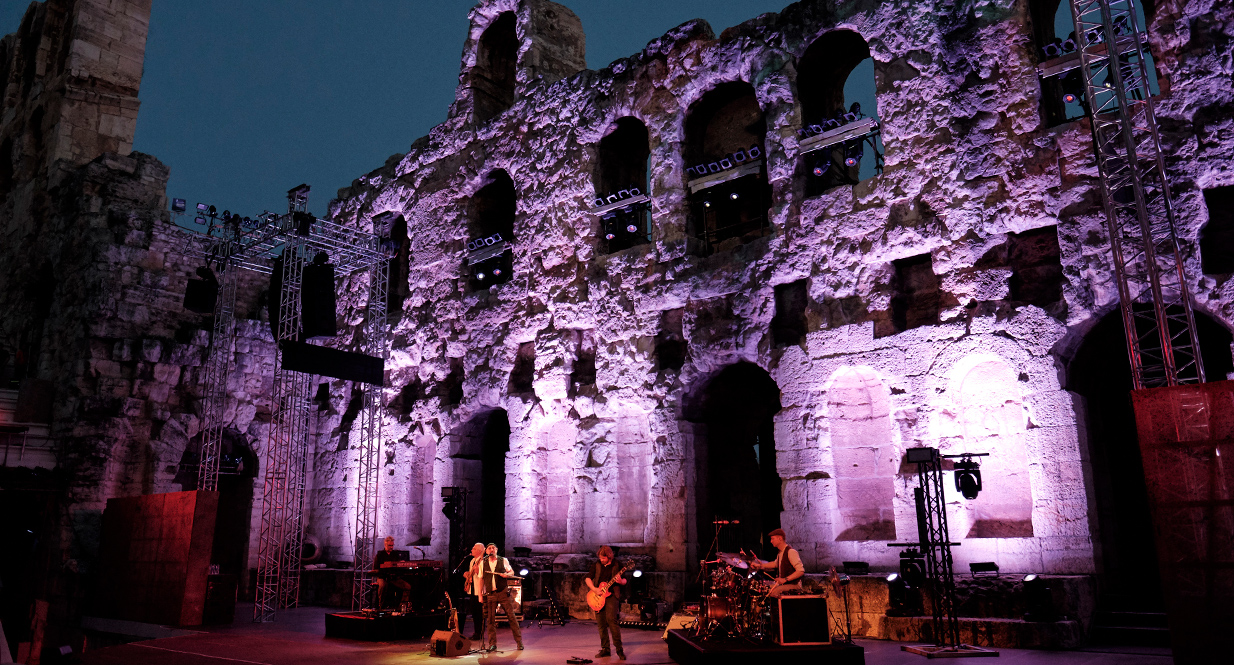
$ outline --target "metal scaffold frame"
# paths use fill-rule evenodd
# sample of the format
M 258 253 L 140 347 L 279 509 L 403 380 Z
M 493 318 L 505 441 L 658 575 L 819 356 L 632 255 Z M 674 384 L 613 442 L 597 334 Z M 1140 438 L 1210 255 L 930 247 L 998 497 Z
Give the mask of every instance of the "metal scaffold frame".
M 1148 82 L 1146 50 L 1133 0 L 1069 0 L 1078 44 L 1077 48 L 1103 196 L 1104 210 L 1111 239 L 1114 264 L 1135 389 L 1205 382 L 1195 325 L 1192 299 L 1187 285 L 1175 231 L 1175 223 L 1161 144 Z
M 344 279 L 367 270 L 370 286 L 363 349 L 366 354 L 386 358 L 386 307 L 389 255 L 381 237 L 307 214 L 307 185 L 289 191 L 289 211 L 284 216 L 264 215 L 255 226 L 242 225 L 239 216 L 224 216 L 221 226 L 215 227 L 212 207 L 210 229 L 205 233 L 191 232 L 183 253 L 209 263 L 214 261 L 223 273 L 205 376 L 202 455 L 199 464 L 199 488 L 217 489 L 228 380 L 233 365 L 234 313 L 238 268 L 269 274 L 281 269 L 281 285 L 278 311 L 270 313 L 278 323 L 276 343 L 299 339 L 301 330 L 301 285 L 305 265 L 319 252 L 325 252 Z M 306 482 L 313 375 L 281 369 L 281 359 L 274 377 L 270 436 L 265 450 L 254 621 L 272 621 L 277 610 L 298 605 L 300 564 L 304 526 L 302 520 Z M 361 472 L 358 482 L 357 507 L 356 589 L 366 589 L 369 583 L 366 556 L 371 560 L 377 529 L 377 492 L 384 389 L 370 385 L 365 391 L 359 443 Z

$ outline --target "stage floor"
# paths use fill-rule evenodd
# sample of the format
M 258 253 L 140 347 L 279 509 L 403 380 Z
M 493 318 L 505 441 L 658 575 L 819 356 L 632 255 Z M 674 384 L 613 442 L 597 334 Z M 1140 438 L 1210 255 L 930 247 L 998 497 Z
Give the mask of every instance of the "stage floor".
M 505 663 L 562 665 L 569 656 L 581 656 L 595 660 L 595 665 L 620 664 L 616 658 L 593 659 L 599 647 L 595 623 L 574 621 L 564 626 L 523 626 L 526 651 L 517 651 L 507 628 L 499 629 L 499 653 L 478 654 L 447 660 L 428 655 L 427 641 L 365 642 L 324 637 L 324 616 L 337 609 L 306 607 L 278 613 L 278 621 L 268 624 L 252 624 L 243 619 L 252 615 L 252 605 L 238 605 L 233 626 L 207 628 L 196 634 L 131 643 L 97 650 L 86 649 L 81 661 L 84 665 L 310 665 L 391 665 L 407 663 L 451 662 L 490 665 Z M 1080 652 L 1055 652 L 1003 649 L 999 661 L 981 661 L 1009 665 L 1172 665 L 1169 655 L 1144 655 Z M 629 665 L 672 663 L 660 632 L 627 628 L 622 631 Z M 902 643 L 859 639 L 857 643 L 866 649 L 866 665 L 923 665 L 928 659 L 899 651 Z

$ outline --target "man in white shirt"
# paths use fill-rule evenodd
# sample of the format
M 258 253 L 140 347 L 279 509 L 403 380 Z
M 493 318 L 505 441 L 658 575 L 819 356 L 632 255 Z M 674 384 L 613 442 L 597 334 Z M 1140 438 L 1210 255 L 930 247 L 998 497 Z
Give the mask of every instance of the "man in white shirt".
M 507 578 L 516 578 L 507 558 L 497 556 L 497 544 L 489 543 L 480 567 L 481 578 L 484 594 L 486 622 L 488 637 L 488 651 L 496 651 L 496 611 L 499 603 L 504 609 L 518 649 L 523 650 L 520 627 L 515 612 L 514 602 L 507 588 Z
M 461 608 L 460 631 L 465 628 L 467 612 L 471 614 L 473 625 L 472 634 L 469 639 L 477 642 L 482 639 L 484 627 L 483 612 L 484 607 L 480 566 L 486 549 L 482 543 L 476 542 L 471 549 L 471 558 L 468 564 L 468 569 L 464 574 L 465 583 L 464 590 L 469 607 Z
M 762 562 L 756 558 L 753 563 L 756 568 L 775 571 L 774 585 L 770 591 L 770 596 L 776 598 L 791 590 L 798 592 L 802 589 L 800 580 L 804 577 L 805 571 L 798 552 L 786 542 L 786 533 L 781 529 L 775 529 L 769 533 L 770 543 L 780 551 L 773 562 Z

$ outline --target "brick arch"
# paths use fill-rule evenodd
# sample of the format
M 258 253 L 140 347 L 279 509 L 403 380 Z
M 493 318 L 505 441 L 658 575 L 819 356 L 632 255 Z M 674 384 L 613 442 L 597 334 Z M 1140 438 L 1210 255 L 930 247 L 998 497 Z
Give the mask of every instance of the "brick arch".
M 866 366 L 846 366 L 837 370 L 829 380 L 827 390 L 827 418 L 835 470 L 837 502 L 836 540 L 894 540 L 896 536 L 894 515 L 895 479 L 898 468 L 898 453 L 892 439 L 890 391 L 876 371 Z

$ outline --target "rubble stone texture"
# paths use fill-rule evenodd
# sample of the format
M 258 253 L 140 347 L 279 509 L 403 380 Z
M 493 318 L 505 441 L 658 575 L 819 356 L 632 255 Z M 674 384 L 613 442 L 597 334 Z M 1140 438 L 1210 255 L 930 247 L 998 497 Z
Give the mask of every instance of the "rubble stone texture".
M 1086 120 L 1047 126 L 1030 8 L 1036 1 L 800 2 L 716 34 L 704 21 L 688 22 L 601 70 L 585 70 L 583 26 L 567 8 L 545 0 L 484 0 L 472 10 L 456 98 L 445 122 L 337 195 L 329 215 L 340 223 L 401 237 L 392 287 L 379 529 L 428 558 L 447 558 L 441 486 L 471 489 L 467 534 L 553 554 L 589 553 L 605 542 L 653 558 L 658 571 L 690 571 L 712 542 L 711 520 L 720 508 L 742 515 L 727 544 L 751 547 L 774 521 L 786 529 L 811 572 L 851 559 L 888 570 L 898 563 L 893 541 L 915 538 L 914 468 L 902 461 L 909 446 L 984 453 L 986 488 L 973 502 L 947 494 L 957 565 L 996 560 L 1004 572 L 1094 573 L 1096 528 L 1081 397 L 1065 389 L 1065 369 L 1089 330 L 1118 303 Z M 181 489 L 177 466 L 200 429 L 201 364 L 209 341 L 209 319 L 183 310 L 180 299 L 192 270 L 166 208 L 166 166 L 130 150 L 149 2 L 49 0 L 33 4 L 18 32 L 0 42 L 4 93 L 0 164 L 0 307 L 4 348 L 33 358 L 34 376 L 52 381 L 66 508 L 53 543 L 73 567 L 56 564 L 47 586 L 63 600 L 81 592 L 71 578 L 89 570 L 105 498 Z M 1200 240 L 1209 218 L 1204 192 L 1234 185 L 1230 146 L 1234 144 L 1234 9 L 1222 3 L 1158 1 L 1148 30 L 1162 90 L 1157 102 L 1188 279 L 1200 311 L 1229 327 L 1234 321 L 1233 282 L 1201 271 Z M 838 31 L 869 46 L 886 162 L 883 174 L 815 194 L 798 144 L 805 98 L 831 103 L 847 71 L 798 72 L 806 48 Z M 352 558 L 360 386 L 325 378 L 313 426 L 305 527 L 333 562 Z M 266 443 L 274 362 L 263 279 L 247 275 L 241 291 L 226 427 L 257 455 Z M 766 196 L 768 225 L 731 238 L 704 242 L 691 221 L 705 195 L 688 191 L 686 168 L 754 145 L 767 162 L 748 197 Z M 610 253 L 592 203 L 645 172 L 651 201 L 651 240 Z M 467 241 L 495 232 L 513 242 L 503 284 L 479 284 L 466 268 Z M 600 142 L 633 118 L 645 129 L 649 145 L 630 147 L 639 164 L 601 165 Z M 339 347 L 355 348 L 366 305 L 346 277 L 339 289 Z

